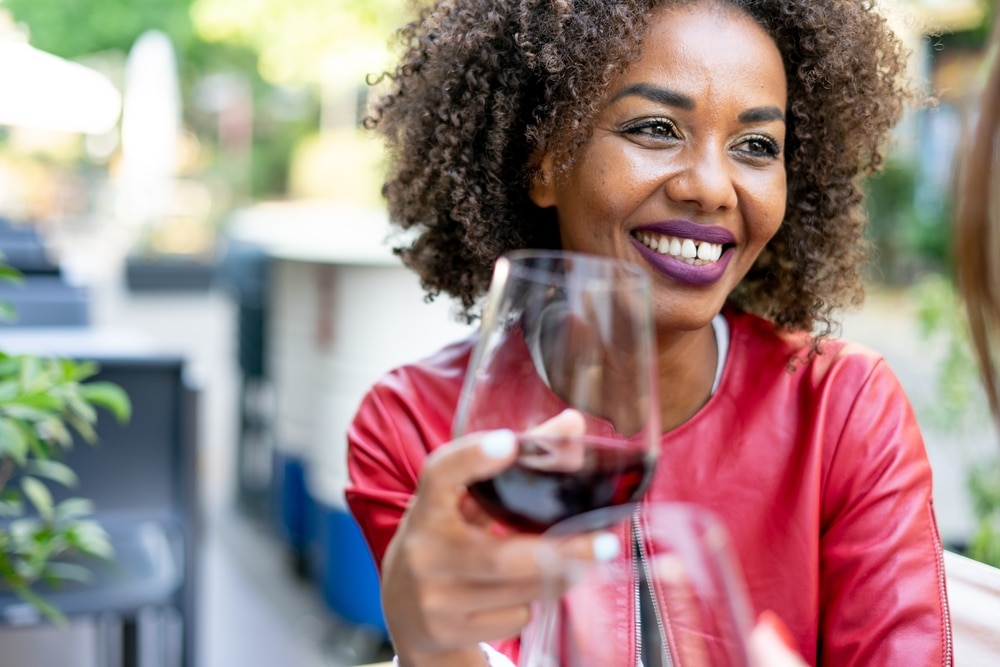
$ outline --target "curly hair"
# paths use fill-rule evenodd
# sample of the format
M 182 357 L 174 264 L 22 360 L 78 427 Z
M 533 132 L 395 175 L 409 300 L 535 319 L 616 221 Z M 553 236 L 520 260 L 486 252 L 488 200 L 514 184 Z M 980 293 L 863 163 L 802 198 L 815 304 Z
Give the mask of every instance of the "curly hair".
M 602 96 L 614 77 L 638 58 L 649 17 L 655 8 L 672 3 L 710 1 L 738 7 L 766 30 L 781 51 L 788 81 L 787 204 L 784 223 L 729 300 L 790 330 L 833 331 L 835 310 L 863 301 L 862 272 L 868 253 L 859 177 L 880 167 L 886 139 L 901 115 L 909 91 L 903 77 L 907 58 L 901 44 L 871 0 L 438 0 L 398 32 L 405 51 L 398 66 L 377 79 L 388 89 L 373 105 L 365 126 L 379 130 L 387 142 L 391 168 L 383 190 L 392 222 L 417 233 L 395 251 L 419 276 L 430 299 L 444 292 L 458 299 L 469 319 L 488 287 L 494 260 L 511 249 L 559 247 L 554 211 L 536 207 L 527 196 L 538 153 L 551 152 L 559 174 L 570 168 L 575 150 L 589 139 Z

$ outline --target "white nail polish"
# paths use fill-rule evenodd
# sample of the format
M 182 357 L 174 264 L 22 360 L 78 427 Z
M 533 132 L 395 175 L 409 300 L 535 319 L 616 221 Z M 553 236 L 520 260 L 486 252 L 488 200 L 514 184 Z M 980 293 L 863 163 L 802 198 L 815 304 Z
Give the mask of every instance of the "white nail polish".
M 602 562 L 611 560 L 617 556 L 621 550 L 621 546 L 617 536 L 610 533 L 600 533 L 594 537 L 593 544 L 593 552 L 596 560 Z
M 483 437 L 480 444 L 483 453 L 488 457 L 497 459 L 502 458 L 506 458 L 514 452 L 516 445 L 516 437 L 512 431 L 506 429 L 502 429 L 487 433 Z

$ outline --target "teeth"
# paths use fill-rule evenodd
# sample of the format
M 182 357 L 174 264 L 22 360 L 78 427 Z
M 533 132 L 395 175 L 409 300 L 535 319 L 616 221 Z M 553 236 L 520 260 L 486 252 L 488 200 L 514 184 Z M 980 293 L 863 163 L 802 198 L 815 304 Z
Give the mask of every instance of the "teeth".
M 668 255 L 685 261 L 690 264 L 699 265 L 707 263 L 713 263 L 719 260 L 722 254 L 722 245 L 705 242 L 697 243 L 690 239 L 683 239 L 645 232 L 639 232 L 634 235 L 638 240 L 651 249 L 661 254 Z
M 693 241 L 689 239 L 685 239 L 682 244 L 681 251 L 681 257 L 685 259 L 694 259 L 698 257 L 698 250 Z

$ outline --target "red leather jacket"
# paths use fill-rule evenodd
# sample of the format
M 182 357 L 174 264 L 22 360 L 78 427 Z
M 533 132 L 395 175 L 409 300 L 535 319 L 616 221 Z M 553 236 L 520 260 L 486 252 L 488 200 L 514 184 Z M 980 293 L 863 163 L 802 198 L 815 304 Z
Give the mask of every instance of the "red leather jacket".
M 825 342 L 820 355 L 809 356 L 810 339 L 779 332 L 767 320 L 729 310 L 730 348 L 720 385 L 707 404 L 687 422 L 661 437 L 661 456 L 648 499 L 693 501 L 715 510 L 727 524 L 744 570 L 755 611 L 774 610 L 788 625 L 808 662 L 833 667 L 893 665 L 953 665 L 952 643 L 941 547 L 931 497 L 931 472 L 917 424 L 901 386 L 882 358 L 868 349 L 840 341 Z M 346 498 L 379 564 L 415 487 L 427 452 L 450 440 L 452 419 L 474 338 L 449 346 L 427 360 L 398 369 L 382 379 L 367 395 L 348 433 L 350 484 Z M 517 641 L 498 642 L 496 646 L 516 659 Z

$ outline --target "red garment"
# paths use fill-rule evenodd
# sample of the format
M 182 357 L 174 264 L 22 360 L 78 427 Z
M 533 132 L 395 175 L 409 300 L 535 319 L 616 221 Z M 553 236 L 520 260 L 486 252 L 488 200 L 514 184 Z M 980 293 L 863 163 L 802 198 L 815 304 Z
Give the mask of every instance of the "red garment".
M 661 437 L 662 450 L 648 500 L 688 500 L 712 508 L 727 524 L 747 579 L 755 611 L 774 610 L 788 625 L 808 662 L 833 667 L 893 665 L 952 665 L 951 630 L 944 581 L 943 555 L 931 498 L 931 472 L 914 414 L 896 378 L 880 356 L 861 346 L 838 341 L 825 342 L 822 354 L 808 358 L 809 338 L 778 332 L 770 322 L 747 314 L 727 311 L 731 343 L 720 386 L 704 407 L 687 422 Z M 366 397 L 348 433 L 351 483 L 346 496 L 379 564 L 416 484 L 427 452 L 450 440 L 452 419 L 474 338 L 450 346 L 427 360 L 395 370 L 380 381 Z M 516 660 L 516 640 L 496 644 Z

